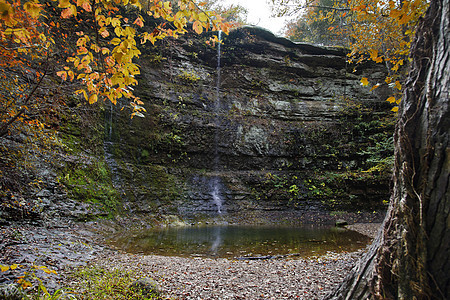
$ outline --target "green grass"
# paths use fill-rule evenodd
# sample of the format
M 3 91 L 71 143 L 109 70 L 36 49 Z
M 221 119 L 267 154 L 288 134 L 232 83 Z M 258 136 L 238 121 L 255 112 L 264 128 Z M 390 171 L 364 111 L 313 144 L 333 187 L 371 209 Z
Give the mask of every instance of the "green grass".
M 85 267 L 77 270 L 73 273 L 73 278 L 71 278 L 74 283 L 72 287 L 73 290 L 77 299 L 91 299 L 102 300 L 104 299 L 137 300 L 162 299 L 156 291 L 146 295 L 145 291 L 130 288 L 130 285 L 142 276 L 133 272 L 120 269 L 108 270 L 98 267 Z

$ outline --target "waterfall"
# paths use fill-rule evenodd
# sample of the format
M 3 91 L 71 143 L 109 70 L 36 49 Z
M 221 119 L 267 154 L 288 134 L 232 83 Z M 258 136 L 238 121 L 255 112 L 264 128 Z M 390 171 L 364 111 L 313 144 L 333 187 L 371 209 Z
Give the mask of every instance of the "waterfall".
M 220 122 L 219 118 L 220 106 L 220 90 L 221 56 L 221 32 L 219 29 L 218 36 L 219 40 L 217 50 L 217 71 L 216 92 L 216 96 L 214 108 L 215 118 L 215 124 L 214 149 L 214 159 L 213 164 L 214 172 L 216 173 L 219 171 L 220 159 L 220 155 L 218 150 L 219 138 L 219 132 Z M 218 214 L 222 214 L 223 199 L 222 199 L 220 191 L 220 181 L 216 174 L 211 183 L 211 194 L 213 203 L 216 205 Z
M 105 161 L 111 172 L 111 179 L 113 187 L 120 193 L 122 197 L 126 194 L 123 188 L 123 184 L 122 179 L 120 175 L 119 166 L 115 158 L 113 153 L 114 149 L 113 132 L 113 122 L 114 106 L 111 102 L 110 104 L 109 117 L 108 114 L 105 118 L 106 122 L 105 127 L 107 131 L 107 134 L 104 141 L 104 153 Z M 124 202 L 124 208 L 129 210 L 129 206 L 128 202 Z
M 222 214 L 222 205 L 223 207 L 222 201 L 223 203 L 220 193 L 220 186 L 219 179 L 220 178 L 216 177 L 212 180 L 211 190 L 212 189 L 211 195 L 212 197 L 213 203 L 216 205 L 218 214 Z
M 215 237 L 213 242 L 210 248 L 210 252 L 215 256 L 219 255 L 218 254 L 218 251 L 220 247 L 223 243 L 223 239 L 222 234 L 223 227 L 217 227 L 213 228 L 213 237 Z

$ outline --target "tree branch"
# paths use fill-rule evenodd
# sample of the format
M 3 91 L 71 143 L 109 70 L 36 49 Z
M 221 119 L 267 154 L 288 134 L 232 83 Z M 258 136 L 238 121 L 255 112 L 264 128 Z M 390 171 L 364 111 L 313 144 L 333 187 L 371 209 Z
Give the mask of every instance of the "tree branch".
M 26 108 L 21 108 L 18 113 L 7 122 L 3 124 L 0 128 L 0 137 L 2 137 L 8 133 L 8 127 L 18 119 L 26 110 Z M 37 83 L 33 89 L 27 96 L 27 97 L 24 102 L 24 106 L 26 106 L 42 82 L 44 77 L 46 76 L 47 70 L 46 68 L 44 72 L 44 73 Z

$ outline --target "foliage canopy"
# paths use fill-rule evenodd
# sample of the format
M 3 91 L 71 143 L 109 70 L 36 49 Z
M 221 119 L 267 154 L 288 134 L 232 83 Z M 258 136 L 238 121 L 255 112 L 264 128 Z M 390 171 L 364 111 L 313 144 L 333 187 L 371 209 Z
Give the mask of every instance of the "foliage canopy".
M 40 105 L 36 99 L 36 90 L 46 75 L 55 73 L 64 81 L 75 81 L 79 88 L 75 91 L 90 103 L 108 99 L 114 104 L 122 97 L 130 99 L 131 116 L 142 116 L 145 111 L 142 101 L 133 94 L 133 87 L 138 83 L 136 77 L 140 72 L 140 67 L 135 61 L 141 53 L 137 45 L 149 42 L 154 43 L 169 36 L 175 38 L 187 32 L 189 26 L 198 34 L 208 30 L 219 30 L 228 33 L 232 25 L 217 13 L 206 9 L 208 2 L 199 2 L 192 0 L 168 1 L 156 0 L 93 0 L 32 0 L 28 1 L 12 0 L 0 0 L 0 50 L 1 82 L 3 90 L 0 94 L 1 108 L 0 136 L 4 136 L 13 123 L 34 122 L 40 126 L 44 125 L 26 113 L 32 111 L 31 104 Z M 18 74 L 23 78 L 29 78 L 28 82 L 20 81 Z
M 387 99 L 390 103 L 399 104 L 400 100 L 400 94 L 407 64 L 411 45 L 419 19 L 425 12 L 429 4 L 429 0 L 305 0 L 271 0 L 278 8 L 278 13 L 283 15 L 301 13 L 300 17 L 286 26 L 286 36 L 296 40 L 346 46 L 350 48 L 349 62 L 360 63 L 367 61 L 373 61 L 377 63 L 384 63 L 388 72 L 385 82 L 393 89 L 392 96 Z M 383 82 L 370 83 L 367 78 L 361 78 L 361 84 L 365 86 L 371 85 L 371 90 L 379 87 Z M 392 109 L 397 112 L 397 106 Z

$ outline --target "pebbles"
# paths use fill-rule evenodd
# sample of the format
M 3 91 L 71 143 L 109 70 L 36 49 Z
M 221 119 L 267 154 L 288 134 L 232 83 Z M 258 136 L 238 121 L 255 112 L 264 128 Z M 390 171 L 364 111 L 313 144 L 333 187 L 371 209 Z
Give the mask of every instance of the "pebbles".
M 60 271 L 67 265 L 71 266 L 97 264 L 101 267 L 111 269 L 118 268 L 135 272 L 143 277 L 150 277 L 157 281 L 162 293 L 168 299 L 319 299 L 335 288 L 344 278 L 364 252 L 364 250 L 348 253 L 338 253 L 329 252 L 326 256 L 295 259 L 288 258 L 264 260 L 245 260 L 215 259 L 200 257 L 176 257 L 149 255 L 135 255 L 106 249 L 98 235 L 81 229 L 50 229 L 30 227 L 13 228 L 13 227 L 3 229 L 0 245 L 1 263 L 29 263 L 46 265 Z M 347 227 L 373 237 L 381 224 L 371 224 L 356 224 Z M 0 282 L 8 282 L 8 274 L 1 273 Z M 59 272 L 60 277 L 65 275 Z
M 159 283 L 162 292 L 166 299 L 244 299 L 248 300 L 257 299 L 320 299 L 340 284 L 365 251 L 364 250 L 349 253 L 337 253 L 329 252 L 326 256 L 295 259 L 245 260 L 216 259 L 197 257 L 176 257 L 149 255 L 135 255 L 124 253 L 116 253 L 98 259 L 96 263 L 105 268 L 120 268 L 139 273 L 153 278 Z M 373 237 L 380 227 L 380 223 L 364 223 L 352 225 L 348 228 Z
M 182 257 L 175 257 L 148 255 L 149 256 L 119 253 L 99 259 L 96 263 L 105 268 L 118 268 L 140 273 L 153 278 L 159 283 L 162 292 L 167 299 L 282 299 L 319 299 L 334 288 L 341 282 L 364 251 L 337 254 L 332 252 L 324 256 L 305 259 L 291 259 L 248 261 L 221 259 Z

